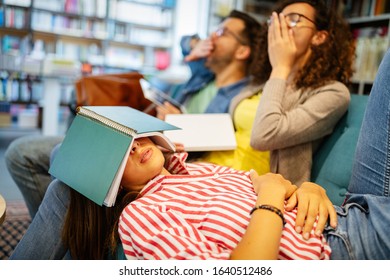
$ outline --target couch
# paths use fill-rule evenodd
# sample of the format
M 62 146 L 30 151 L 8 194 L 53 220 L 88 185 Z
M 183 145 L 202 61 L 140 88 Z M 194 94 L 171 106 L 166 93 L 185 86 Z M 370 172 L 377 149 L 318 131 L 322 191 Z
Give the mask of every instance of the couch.
M 332 134 L 327 137 L 314 155 L 313 159 L 312 174 L 311 181 L 320 185 L 326 189 L 328 197 L 330 198 L 334 205 L 340 205 L 343 203 L 349 182 L 351 174 L 354 157 L 355 149 L 368 98 L 368 95 L 363 95 L 351 94 L 351 101 L 348 110 L 336 126 Z

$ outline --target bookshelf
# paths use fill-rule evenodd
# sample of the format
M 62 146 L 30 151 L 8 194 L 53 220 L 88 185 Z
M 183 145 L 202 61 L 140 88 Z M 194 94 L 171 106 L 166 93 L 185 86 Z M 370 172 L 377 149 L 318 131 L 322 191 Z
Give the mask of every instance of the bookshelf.
M 83 75 L 116 72 L 138 71 L 148 75 L 169 68 L 173 41 L 174 23 L 176 0 L 0 0 L 0 102 L 11 104 L 8 114 L 18 114 L 25 110 L 38 111 L 46 106 L 46 112 L 51 110 L 52 104 L 57 104 L 60 109 L 50 112 L 55 115 L 66 115 L 67 105 L 73 96 L 69 93 L 73 88 L 73 82 Z M 54 91 L 56 96 L 47 97 L 45 93 Z M 46 115 L 43 108 L 43 119 Z M 0 108 L 9 108 L 8 105 Z M 0 123 L 0 128 L 5 125 Z M 40 126 L 45 127 L 43 122 Z
M 340 9 L 343 14 L 348 20 L 356 42 L 356 48 L 355 73 L 352 82 L 351 91 L 358 94 L 369 94 L 372 84 L 377 72 L 378 67 L 386 51 L 390 45 L 389 26 L 390 28 L 390 2 L 386 0 L 348 0 L 346 1 L 340 1 Z
M 26 55 L 31 53 L 34 46 L 38 43 L 42 48 L 36 51 L 42 51 L 44 55 L 52 54 L 58 57 L 89 63 L 96 72 L 106 72 L 113 68 L 143 71 L 155 71 L 156 60 L 165 52 L 168 57 L 173 43 L 173 31 L 175 8 L 175 0 L 67 0 L 0 0 L 0 24 L 3 54 L 14 50 Z M 28 49 L 23 49 L 16 44 L 27 37 Z M 13 41 L 14 48 L 9 41 Z M 159 69 L 163 67 L 159 63 Z

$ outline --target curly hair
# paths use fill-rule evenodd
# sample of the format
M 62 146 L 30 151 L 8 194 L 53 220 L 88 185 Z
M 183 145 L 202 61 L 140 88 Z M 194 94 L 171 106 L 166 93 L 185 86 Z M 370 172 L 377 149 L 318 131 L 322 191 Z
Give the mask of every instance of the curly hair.
M 322 86 L 331 81 L 336 80 L 348 85 L 353 74 L 353 61 L 355 57 L 355 48 L 352 33 L 348 24 L 339 14 L 329 7 L 327 7 L 324 1 L 284 0 L 279 2 L 275 8 L 275 12 L 279 13 L 287 6 L 296 3 L 306 3 L 312 6 L 315 11 L 315 16 L 314 20 L 317 30 L 323 30 L 328 32 L 328 36 L 324 43 L 317 45 L 311 45 L 312 53 L 304 67 L 299 71 L 295 78 L 294 83 L 296 88 L 307 89 L 314 89 Z M 251 70 L 255 83 L 261 84 L 266 82 L 270 75 L 272 69 L 268 55 L 268 43 L 267 36 L 268 30 L 264 22 L 261 31 L 261 43 L 255 59 L 257 65 Z

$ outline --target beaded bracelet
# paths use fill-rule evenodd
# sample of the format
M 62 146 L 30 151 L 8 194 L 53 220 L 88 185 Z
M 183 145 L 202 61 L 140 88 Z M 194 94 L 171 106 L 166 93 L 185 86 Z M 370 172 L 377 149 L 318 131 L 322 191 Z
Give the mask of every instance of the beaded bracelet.
M 252 213 L 259 209 L 262 209 L 270 211 L 276 214 L 282 219 L 283 225 L 284 226 L 286 224 L 282 211 L 276 207 L 275 207 L 271 205 L 257 205 L 259 206 L 255 206 L 250 212 L 250 215 L 254 214 Z

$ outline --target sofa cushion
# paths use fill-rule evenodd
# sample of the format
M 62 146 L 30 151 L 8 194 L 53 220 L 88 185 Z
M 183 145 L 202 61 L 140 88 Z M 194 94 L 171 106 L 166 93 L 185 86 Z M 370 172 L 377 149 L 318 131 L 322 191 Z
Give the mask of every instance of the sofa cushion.
M 312 176 L 311 180 L 325 188 L 328 196 L 335 206 L 343 203 L 350 179 L 356 146 L 362 121 L 367 103 L 368 95 L 363 95 L 351 94 L 351 101 L 348 110 L 336 126 L 333 133 L 327 137 L 313 157 Z

